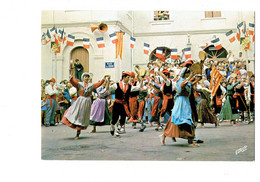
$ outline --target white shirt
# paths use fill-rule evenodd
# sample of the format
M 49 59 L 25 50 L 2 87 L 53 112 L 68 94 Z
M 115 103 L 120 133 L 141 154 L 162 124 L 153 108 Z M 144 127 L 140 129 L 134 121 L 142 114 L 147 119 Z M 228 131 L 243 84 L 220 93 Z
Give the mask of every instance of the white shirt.
M 71 87 L 69 90 L 69 94 L 74 97 L 74 96 L 77 92 L 77 89 L 75 87 Z
M 59 93 L 57 89 L 54 87 L 53 88 L 51 84 L 50 84 L 46 87 L 45 88 L 45 94 L 47 94 L 51 96 L 55 94 L 58 94 Z
M 141 90 L 140 85 L 140 84 L 135 85 L 137 86 L 131 86 L 131 88 L 130 92 L 138 91 Z M 109 91 L 113 91 L 117 89 L 118 87 L 117 88 L 117 83 L 112 84 L 109 88 Z M 122 80 L 123 86 L 123 90 L 125 88 L 126 82 L 125 84 Z
M 170 83 L 172 83 L 172 90 L 173 92 L 176 88 L 177 90 L 176 82 L 172 81 L 168 79 L 165 81 L 166 86 L 170 86 Z M 160 90 L 163 91 L 163 87 L 161 87 Z

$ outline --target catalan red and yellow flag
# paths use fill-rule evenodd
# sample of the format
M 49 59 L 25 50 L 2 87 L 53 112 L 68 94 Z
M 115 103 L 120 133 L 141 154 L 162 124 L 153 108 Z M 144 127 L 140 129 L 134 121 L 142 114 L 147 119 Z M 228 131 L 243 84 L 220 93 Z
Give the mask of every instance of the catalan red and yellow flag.
M 119 55 L 122 61 L 123 46 L 123 32 L 116 32 L 116 36 L 118 37 L 118 40 L 116 44 L 116 57 L 117 59 Z
M 209 89 L 213 92 L 211 93 L 213 97 L 215 95 L 218 88 L 222 79 L 223 79 L 223 75 L 215 68 L 217 67 L 213 67 L 212 71 L 211 72 L 211 78 L 210 85 Z

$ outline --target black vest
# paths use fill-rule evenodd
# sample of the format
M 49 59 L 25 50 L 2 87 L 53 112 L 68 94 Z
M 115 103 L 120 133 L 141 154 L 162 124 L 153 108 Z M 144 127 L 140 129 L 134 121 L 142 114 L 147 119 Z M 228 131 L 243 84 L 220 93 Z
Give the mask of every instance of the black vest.
M 250 83 L 250 88 L 251 94 L 254 94 L 254 90 L 255 90 L 251 82 Z
M 169 94 L 173 94 L 172 89 L 172 81 L 170 81 L 170 85 L 168 86 L 166 86 L 166 83 L 164 84 L 163 89 L 163 94 L 166 94 L 164 95 Z
M 117 89 L 115 91 L 115 98 L 120 100 L 127 101 L 129 100 L 129 97 L 131 89 L 131 85 L 129 85 L 127 90 L 125 94 L 121 89 L 119 85 L 119 83 L 117 83 Z

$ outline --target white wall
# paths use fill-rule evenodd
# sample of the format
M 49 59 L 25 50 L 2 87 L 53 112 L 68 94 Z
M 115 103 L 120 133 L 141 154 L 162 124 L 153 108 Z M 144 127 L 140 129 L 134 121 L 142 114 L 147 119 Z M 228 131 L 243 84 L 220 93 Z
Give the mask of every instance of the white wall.
M 241 50 L 237 41 L 231 44 L 226 37 L 225 33 L 230 30 L 236 31 L 237 23 L 244 21 L 254 23 L 254 12 L 240 12 L 234 11 L 222 12 L 222 18 L 206 19 L 203 11 L 170 11 L 170 20 L 159 22 L 153 21 L 153 11 L 134 11 L 132 16 L 132 11 L 42 11 L 42 24 L 41 33 L 46 32 L 47 28 L 51 28 L 55 25 L 58 28 L 64 28 L 65 32 L 77 36 L 74 47 L 66 46 L 61 46 L 61 53 L 57 55 L 57 73 L 56 70 L 55 58 L 50 49 L 50 43 L 47 45 L 42 45 L 42 79 L 49 79 L 57 75 L 57 81 L 64 79 L 68 79 L 69 74 L 68 67 L 69 69 L 70 54 L 71 50 L 78 46 L 82 46 L 82 38 L 90 38 L 89 61 L 89 69 L 94 75 L 93 81 L 96 82 L 105 74 L 110 74 L 113 80 L 119 80 L 121 76 L 121 72 L 127 70 L 132 72 L 132 64 L 139 64 L 146 65 L 150 56 L 143 54 L 143 44 L 146 43 L 150 44 L 150 52 L 159 46 L 164 46 L 170 48 L 177 48 L 179 52 L 187 46 L 188 39 L 186 34 L 189 34 L 192 47 L 192 57 L 198 60 L 198 54 L 200 50 L 199 45 L 203 43 L 210 43 L 213 35 L 219 37 L 223 46 L 229 51 L 230 50 L 237 55 Z M 115 45 L 110 42 L 109 34 L 120 30 L 124 31 L 123 58 L 121 62 L 115 59 Z M 97 25 L 102 22 L 108 24 L 108 31 L 103 34 L 98 29 L 92 33 L 90 28 L 92 24 Z M 101 49 L 97 48 L 96 37 L 104 37 L 106 47 Z M 247 53 L 249 59 L 254 60 L 254 45 L 252 44 L 250 49 Z M 130 49 L 130 35 L 136 37 L 136 43 L 134 49 Z M 115 68 L 109 68 L 105 69 L 105 62 L 115 62 Z M 250 61 L 249 70 L 254 69 L 254 61 Z

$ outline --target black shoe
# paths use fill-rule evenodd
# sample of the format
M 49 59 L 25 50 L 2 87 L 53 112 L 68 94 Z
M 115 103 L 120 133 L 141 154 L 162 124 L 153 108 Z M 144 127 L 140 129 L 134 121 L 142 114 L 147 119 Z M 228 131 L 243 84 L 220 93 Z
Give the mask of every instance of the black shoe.
M 110 130 L 111 135 L 113 136 L 115 131 L 115 126 L 113 125 L 111 125 Z
M 176 141 L 175 137 L 172 137 L 173 142 L 177 142 Z
M 199 143 L 204 143 L 204 141 L 199 139 L 194 139 L 194 142 Z
M 145 130 L 146 126 L 147 125 L 144 125 L 140 127 L 142 128 L 138 131 L 140 132 L 143 132 Z

